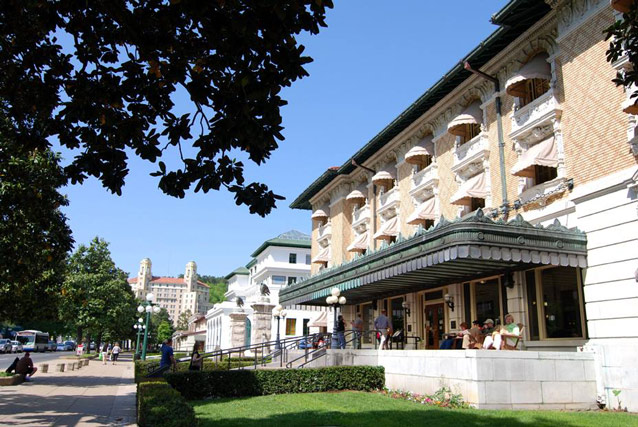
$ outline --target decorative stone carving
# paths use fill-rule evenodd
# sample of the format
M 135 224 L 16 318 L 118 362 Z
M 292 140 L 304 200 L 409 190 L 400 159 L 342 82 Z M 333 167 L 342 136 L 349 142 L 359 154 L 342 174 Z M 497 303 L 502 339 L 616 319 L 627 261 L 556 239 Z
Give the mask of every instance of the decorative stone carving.
M 378 197 L 378 203 L 377 214 L 386 220 L 395 216 L 398 215 L 400 203 L 400 192 L 398 187 L 395 182 L 394 187 L 387 192 L 381 191 Z
M 353 206 L 352 228 L 360 233 L 365 232 L 368 226 L 370 219 L 370 207 L 368 203 L 365 203 L 362 207 L 358 208 L 355 206 Z
M 489 146 L 489 139 L 486 132 L 482 132 L 471 140 L 463 144 L 459 144 L 459 140 L 458 136 L 455 146 L 454 153 L 454 162 L 451 170 L 456 174 L 461 176 L 464 182 L 469 177 L 475 175 L 483 166 L 489 158 L 490 153 Z
M 601 8 L 606 6 L 609 4 L 608 0 L 569 0 L 571 1 L 560 2 L 560 4 L 556 6 L 558 17 L 558 32 L 561 37 L 579 26 L 589 19 L 590 16 Z
M 510 137 L 518 142 L 523 142 L 532 134 L 532 140 L 544 127 L 548 130 L 552 127 L 552 120 L 561 117 L 562 113 L 555 95 L 554 90 L 550 88 L 550 90 L 525 106 L 512 113 L 512 121 Z
M 438 167 L 436 163 L 432 163 L 428 167 L 417 172 L 413 171 L 411 178 L 412 183 L 410 192 L 409 192 L 413 199 L 415 204 L 419 204 L 423 201 L 431 197 L 436 193 L 437 193 L 439 180 L 438 173 Z

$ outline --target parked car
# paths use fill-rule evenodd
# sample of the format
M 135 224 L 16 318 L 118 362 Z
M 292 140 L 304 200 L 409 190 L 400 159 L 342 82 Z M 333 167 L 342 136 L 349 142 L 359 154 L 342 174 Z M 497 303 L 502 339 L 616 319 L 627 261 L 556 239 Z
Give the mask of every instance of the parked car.
M 72 341 L 68 340 L 70 341 L 65 341 L 65 343 L 64 343 L 68 348 L 69 351 L 71 351 L 75 350 L 76 346 L 76 343 L 73 341 Z
M 96 344 L 95 342 L 91 342 L 89 346 L 90 351 L 91 350 L 95 350 Z
M 12 352 L 12 345 L 10 340 L 8 339 L 0 339 L 0 352 L 4 353 L 8 353 Z
M 57 348 L 56 351 L 71 351 L 74 349 L 73 346 L 74 343 L 70 341 L 65 341 L 67 342 L 62 342 L 57 344 Z
M 50 351 L 56 351 L 57 345 L 56 341 L 49 341 L 48 344 L 47 350 Z
M 20 353 L 23 351 L 23 347 L 21 343 L 18 341 L 11 341 L 12 347 L 12 352 L 15 353 Z

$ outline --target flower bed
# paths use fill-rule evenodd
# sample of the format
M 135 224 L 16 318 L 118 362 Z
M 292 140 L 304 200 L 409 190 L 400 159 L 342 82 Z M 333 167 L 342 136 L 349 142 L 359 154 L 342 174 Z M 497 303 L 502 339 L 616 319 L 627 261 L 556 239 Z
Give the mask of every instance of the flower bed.
M 422 404 L 446 408 L 469 408 L 470 406 L 464 400 L 462 394 L 454 393 L 447 387 L 442 387 L 433 394 L 429 395 L 421 395 L 407 391 L 398 390 L 384 389 L 381 393 L 395 399 L 401 399 L 411 401 Z

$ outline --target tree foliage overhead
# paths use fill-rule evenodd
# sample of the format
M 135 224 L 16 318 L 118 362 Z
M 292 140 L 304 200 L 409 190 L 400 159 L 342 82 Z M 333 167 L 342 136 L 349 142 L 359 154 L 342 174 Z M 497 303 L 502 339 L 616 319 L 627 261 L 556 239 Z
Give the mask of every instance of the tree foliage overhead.
M 67 254 L 72 248 L 73 241 L 66 217 L 59 208 L 68 204 L 67 199 L 57 190 L 64 184 L 65 179 L 56 156 L 47 149 L 31 149 L 17 142 L 8 122 L 0 117 L 0 319 L 12 321 L 22 324 L 32 320 L 57 320 L 57 303 L 64 274 Z
M 142 159 L 155 163 L 171 148 L 179 152 L 183 163 L 173 170 L 159 160 L 157 173 L 160 188 L 169 195 L 180 197 L 194 184 L 195 191 L 207 192 L 225 187 L 234 194 L 236 203 L 249 205 L 251 213 L 268 214 L 280 198 L 261 183 L 243 181 L 244 165 L 233 157 L 233 151 L 243 150 L 256 165 L 264 162 L 283 139 L 280 108 L 287 103 L 280 97 L 280 89 L 307 75 L 303 66 L 312 60 L 303 54 L 304 47 L 297 43 L 295 36 L 303 32 L 316 34 L 325 23 L 325 10 L 332 7 L 332 0 L 210 0 L 103 0 L 81 1 L 7 0 L 0 2 L 0 96 L 8 104 L 8 114 L 27 149 L 45 149 L 54 137 L 63 145 L 80 152 L 64 170 L 72 182 L 81 182 L 90 175 L 96 177 L 112 192 L 120 194 L 127 174 L 127 147 Z M 188 108 L 178 108 L 174 101 L 177 96 L 189 99 Z M 192 145 L 196 154 L 190 157 L 182 144 Z
M 632 91 L 630 97 L 634 102 L 638 101 L 638 3 L 633 1 L 630 9 L 622 15 L 622 19 L 618 20 L 605 30 L 606 36 L 606 40 L 610 40 L 610 46 L 606 53 L 608 62 L 613 63 L 619 60 L 622 56 L 627 55 L 627 59 L 631 66 L 623 69 L 618 72 L 616 78 L 612 80 L 619 86 L 623 86 L 628 90 Z

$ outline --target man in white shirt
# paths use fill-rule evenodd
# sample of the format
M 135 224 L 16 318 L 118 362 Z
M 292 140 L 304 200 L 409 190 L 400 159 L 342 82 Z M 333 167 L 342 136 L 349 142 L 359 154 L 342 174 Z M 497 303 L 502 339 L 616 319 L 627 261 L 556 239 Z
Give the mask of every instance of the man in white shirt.
M 387 341 L 388 337 L 392 334 L 392 328 L 385 309 L 382 309 L 380 315 L 375 319 L 374 323 L 375 329 L 379 331 L 380 335 L 380 349 L 388 350 Z

